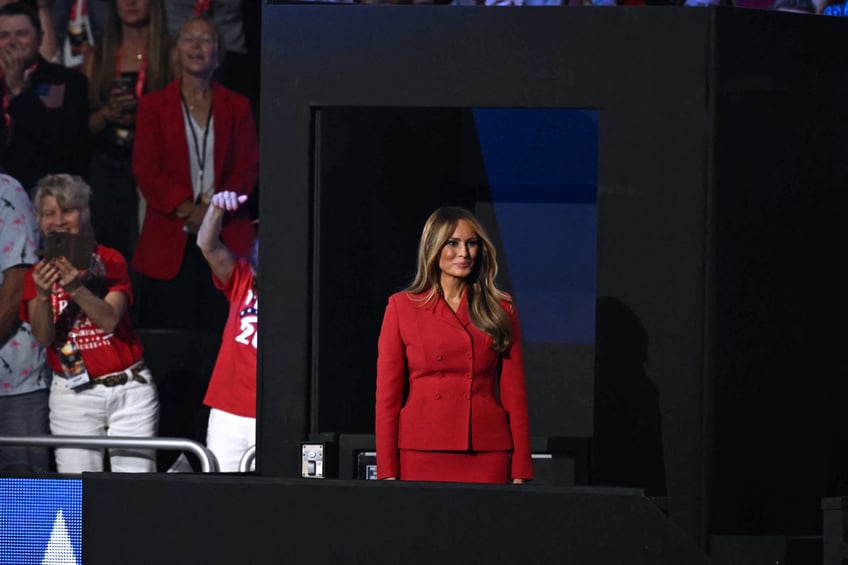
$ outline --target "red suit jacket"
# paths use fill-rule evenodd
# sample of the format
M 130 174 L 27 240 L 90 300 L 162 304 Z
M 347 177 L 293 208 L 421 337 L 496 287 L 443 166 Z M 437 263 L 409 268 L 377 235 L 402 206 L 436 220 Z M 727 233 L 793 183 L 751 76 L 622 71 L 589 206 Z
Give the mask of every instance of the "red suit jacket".
M 455 314 L 442 298 L 432 300 L 425 306 L 418 296 L 400 291 L 389 298 L 378 343 L 376 406 L 376 446 L 378 479 L 398 475 L 398 449 L 466 451 L 512 451 L 511 478 L 533 479 L 526 389 L 520 329 L 514 306 L 508 302 L 501 303 L 512 319 L 512 346 L 501 355 L 491 350 L 492 338 L 471 324 L 465 297 Z M 408 393 L 405 403 L 403 397 L 408 378 Z M 500 368 L 499 391 L 495 389 Z
M 133 151 L 133 172 L 146 203 L 146 212 L 141 234 L 132 259 L 132 267 L 137 272 L 155 279 L 170 280 L 176 276 L 182 263 L 188 236 L 183 230 L 183 220 L 173 214 L 180 203 L 193 198 L 188 145 L 185 130 L 179 80 L 175 80 L 164 89 L 143 96 L 139 102 Z M 214 156 L 215 191 L 230 190 L 243 194 L 251 194 L 257 181 L 259 153 L 255 126 L 248 99 L 213 83 Z M 247 256 L 255 234 L 247 208 L 243 207 L 227 216 L 221 234 L 225 244 L 237 255 Z

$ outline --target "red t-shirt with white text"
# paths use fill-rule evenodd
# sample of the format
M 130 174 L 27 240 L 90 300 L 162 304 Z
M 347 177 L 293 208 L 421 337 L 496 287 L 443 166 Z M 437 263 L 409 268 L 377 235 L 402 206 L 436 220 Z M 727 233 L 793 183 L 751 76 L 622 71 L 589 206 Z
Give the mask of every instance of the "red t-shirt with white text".
M 47 362 L 55 372 L 64 372 L 56 350 L 70 339 L 74 340 L 81 354 L 87 372 L 93 378 L 124 370 L 141 360 L 143 352 L 141 341 L 132 329 L 128 306 L 114 332 L 107 333 L 93 322 L 70 298 L 57 284 L 51 297 L 56 327 L 56 335 L 53 345 L 47 348 Z M 118 251 L 98 244 L 94 251 L 92 264 L 85 285 L 102 299 L 110 292 L 124 292 L 132 304 L 132 289 L 126 261 Z M 29 322 L 27 303 L 37 296 L 37 288 L 33 279 L 34 266 L 25 276 L 20 314 L 23 320 Z
M 254 288 L 254 275 L 246 260 L 238 258 L 227 283 L 222 285 L 218 279 L 213 276 L 213 281 L 217 287 L 223 291 L 230 303 L 229 313 L 223 333 L 221 345 L 204 401 L 205 405 L 239 416 L 256 418 L 257 345 L 258 337 L 258 299 Z

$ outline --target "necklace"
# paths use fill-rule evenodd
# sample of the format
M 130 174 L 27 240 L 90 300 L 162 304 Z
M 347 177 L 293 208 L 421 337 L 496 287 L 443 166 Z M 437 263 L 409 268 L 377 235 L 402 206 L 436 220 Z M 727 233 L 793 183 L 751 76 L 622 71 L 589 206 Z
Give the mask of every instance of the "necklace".
M 142 52 L 136 54 L 136 58 L 140 61 L 140 66 L 138 73 L 134 91 L 136 98 L 140 98 L 144 92 L 144 88 L 146 76 L 147 61 Z M 117 77 L 121 76 L 121 46 L 119 45 L 116 51 L 116 71 L 115 76 Z
M 189 111 L 193 112 L 197 107 L 197 103 L 196 101 L 190 102 L 187 101 L 185 94 L 181 91 L 181 98 L 185 107 L 187 107 Z

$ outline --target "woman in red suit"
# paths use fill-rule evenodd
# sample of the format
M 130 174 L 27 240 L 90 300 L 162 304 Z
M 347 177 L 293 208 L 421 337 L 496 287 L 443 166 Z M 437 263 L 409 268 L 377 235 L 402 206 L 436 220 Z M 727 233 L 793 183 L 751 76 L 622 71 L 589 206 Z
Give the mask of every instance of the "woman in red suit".
M 410 287 L 389 297 L 378 343 L 376 417 L 377 474 L 379 479 L 493 483 L 520 483 L 533 478 L 525 380 L 519 322 L 512 299 L 494 285 L 497 269 L 495 249 L 477 219 L 464 208 L 441 207 L 425 223 L 419 246 L 417 275 Z
M 218 60 L 218 36 L 211 20 L 196 16 L 184 23 L 177 38 L 176 50 L 179 78 L 160 91 L 146 95 L 139 101 L 133 157 L 133 171 L 146 204 L 144 223 L 132 262 L 133 269 L 141 275 L 138 310 L 139 324 L 148 327 L 222 329 L 229 306 L 213 285 L 211 271 L 194 241 L 212 194 L 224 189 L 249 196 L 258 180 L 258 140 L 248 99 L 224 88 L 212 79 Z M 229 216 L 221 231 L 223 241 L 235 255 L 248 256 L 256 231 L 245 206 Z

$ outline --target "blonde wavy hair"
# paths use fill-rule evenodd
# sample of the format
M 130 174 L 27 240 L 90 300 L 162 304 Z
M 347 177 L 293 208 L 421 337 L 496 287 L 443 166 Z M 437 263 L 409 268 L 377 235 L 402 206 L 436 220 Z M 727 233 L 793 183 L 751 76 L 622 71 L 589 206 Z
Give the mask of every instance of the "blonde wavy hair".
M 443 294 L 439 261 L 443 247 L 452 236 L 460 219 L 468 222 L 479 239 L 479 251 L 472 271 L 467 280 L 467 298 L 470 318 L 475 327 L 492 337 L 494 351 L 503 352 L 509 347 L 512 337 L 510 318 L 500 301 L 512 302 L 511 298 L 497 288 L 495 281 L 498 270 L 495 248 L 481 224 L 471 212 L 464 208 L 446 205 L 434 211 L 425 222 L 418 248 L 417 271 L 414 280 L 405 290 L 411 294 L 427 293 L 421 300 L 425 306 Z

